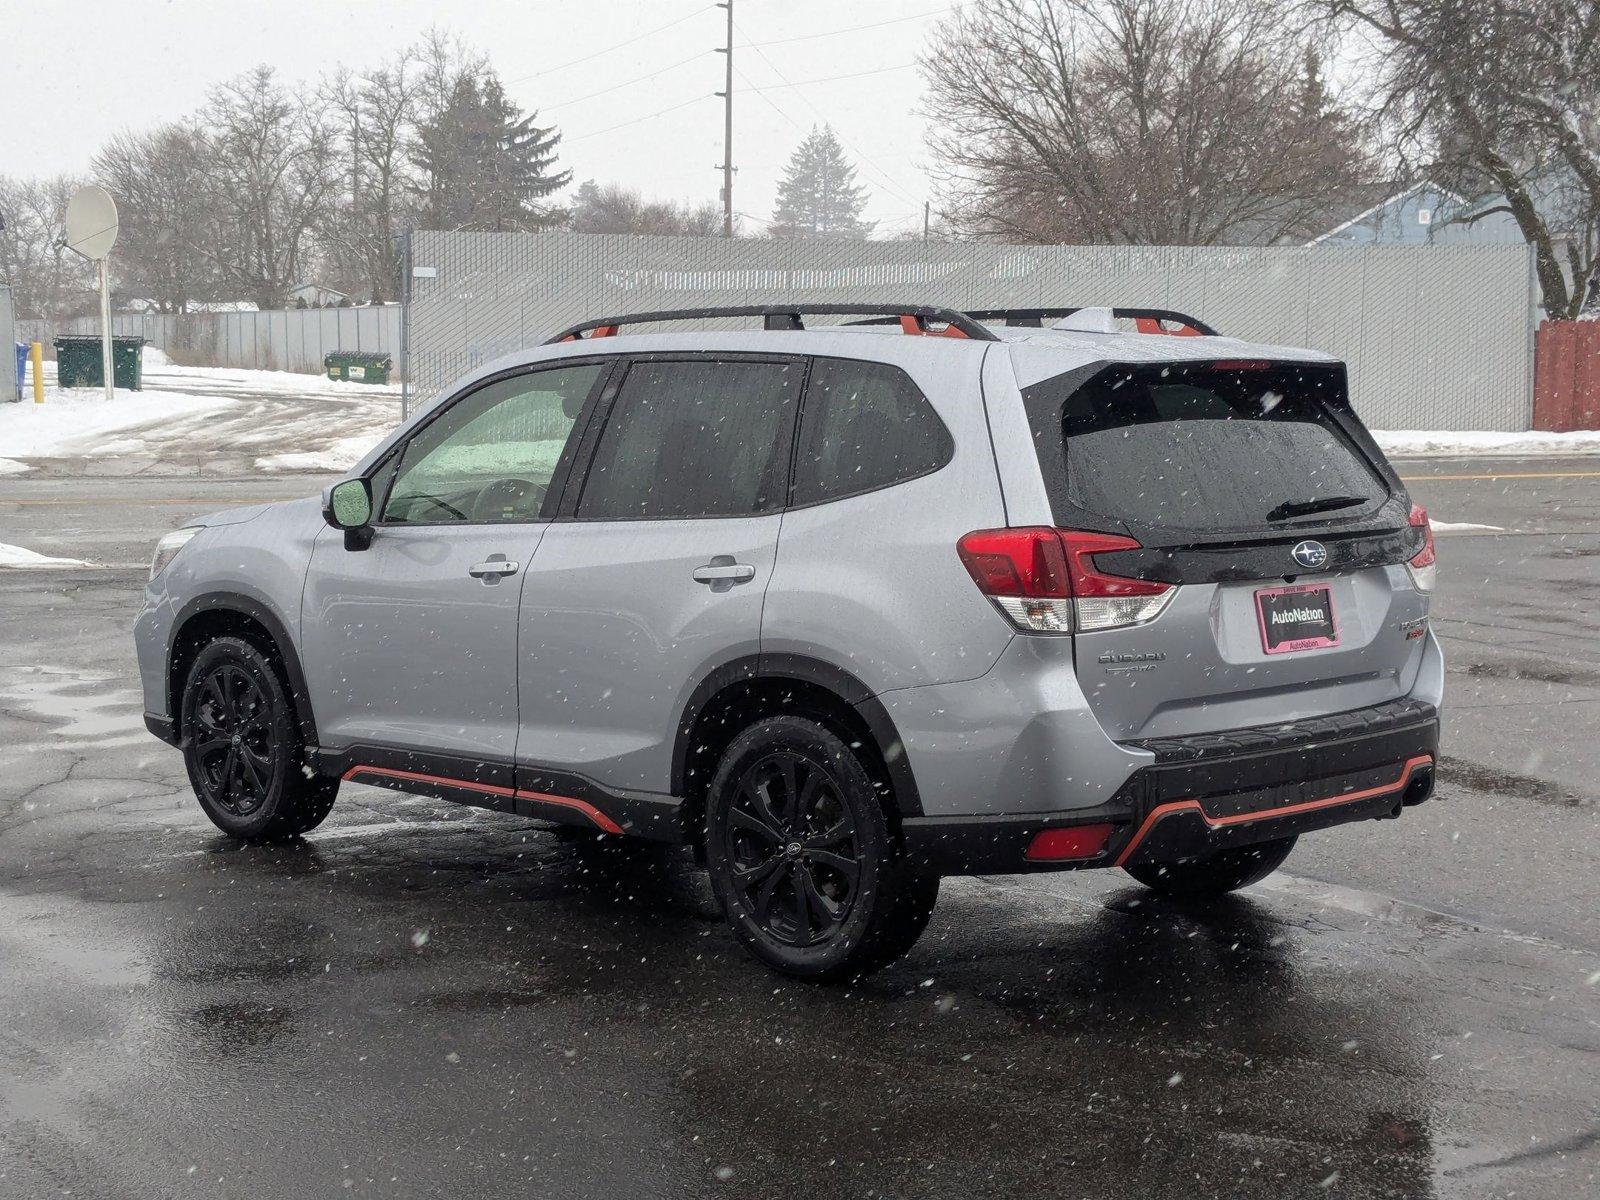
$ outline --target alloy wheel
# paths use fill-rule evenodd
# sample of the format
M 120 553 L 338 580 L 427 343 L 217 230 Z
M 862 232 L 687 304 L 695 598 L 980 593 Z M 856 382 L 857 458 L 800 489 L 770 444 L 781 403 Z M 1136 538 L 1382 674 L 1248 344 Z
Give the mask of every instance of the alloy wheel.
M 796 947 L 817 945 L 837 935 L 857 898 L 862 870 L 856 823 L 833 775 L 822 762 L 792 750 L 778 750 L 763 757 L 745 771 L 736 790 L 724 834 L 733 890 L 757 926 L 775 941 Z
M 272 780 L 272 736 L 273 714 L 266 694 L 246 670 L 233 663 L 221 663 L 208 673 L 199 684 L 195 705 L 191 750 L 208 799 L 232 814 L 245 817 L 266 801 Z

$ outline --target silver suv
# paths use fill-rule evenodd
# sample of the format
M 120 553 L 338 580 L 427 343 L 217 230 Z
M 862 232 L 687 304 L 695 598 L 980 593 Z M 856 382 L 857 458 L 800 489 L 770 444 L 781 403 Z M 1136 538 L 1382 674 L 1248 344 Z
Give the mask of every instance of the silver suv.
M 1153 889 L 1188 896 L 1214 895 L 1255 882 L 1280 865 L 1301 833 L 1339 823 L 1394 816 L 1431 794 L 1444 666 L 1427 621 L 1434 554 L 1430 526 L 1349 406 L 1343 365 L 1319 353 L 1228 340 L 1180 313 L 1116 309 L 992 311 L 830 304 L 647 313 L 592 321 L 478 370 L 398 429 L 323 497 L 220 512 L 161 540 L 136 632 L 149 729 L 181 749 L 201 808 L 225 832 L 247 841 L 305 834 L 326 818 L 342 780 L 415 792 L 583 828 L 693 846 L 742 942 L 772 968 L 806 978 L 852 977 L 906 952 L 928 922 L 942 876 L 1119 866 Z M 805 328 L 810 315 L 870 317 Z M 618 335 L 640 322 L 681 331 Z

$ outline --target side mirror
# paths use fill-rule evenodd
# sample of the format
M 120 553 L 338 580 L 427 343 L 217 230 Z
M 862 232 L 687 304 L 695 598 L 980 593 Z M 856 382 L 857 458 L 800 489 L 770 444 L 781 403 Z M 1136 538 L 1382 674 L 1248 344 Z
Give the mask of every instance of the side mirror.
M 325 521 L 331 526 L 344 531 L 346 548 L 350 550 L 365 550 L 371 541 L 372 502 L 369 482 L 364 479 L 344 480 L 324 492 L 323 514 Z

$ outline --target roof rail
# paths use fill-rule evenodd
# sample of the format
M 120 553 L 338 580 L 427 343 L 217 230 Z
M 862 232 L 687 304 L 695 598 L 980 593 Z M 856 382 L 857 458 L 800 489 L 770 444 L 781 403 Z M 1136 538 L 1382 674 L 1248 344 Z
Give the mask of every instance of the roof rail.
M 803 330 L 801 317 L 809 315 L 877 315 L 883 323 L 899 323 L 907 334 L 960 337 L 983 341 L 997 341 L 995 334 L 964 313 L 944 307 L 887 303 L 803 303 L 699 308 L 623 314 L 591 320 L 566 328 L 544 344 L 613 336 L 621 325 L 728 317 L 762 317 L 765 330 Z
M 1140 333 L 1174 333 L 1180 336 L 1219 336 L 1218 331 L 1196 318 L 1180 312 L 1159 308 L 1131 307 L 1114 307 L 1111 311 L 1114 317 L 1134 320 Z M 1007 326 L 1040 327 L 1045 320 L 1060 320 L 1082 311 L 1081 307 L 1057 308 L 1016 308 L 967 310 L 966 315 L 978 321 L 1004 321 Z M 1163 322 L 1175 323 L 1183 327 L 1176 331 L 1170 331 L 1161 327 Z

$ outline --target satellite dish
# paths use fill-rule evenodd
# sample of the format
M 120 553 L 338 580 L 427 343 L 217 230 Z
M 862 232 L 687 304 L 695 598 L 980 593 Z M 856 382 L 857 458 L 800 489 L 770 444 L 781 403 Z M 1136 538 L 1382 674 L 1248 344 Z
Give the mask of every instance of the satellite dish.
M 67 247 L 85 258 L 96 261 L 104 259 L 115 244 L 119 227 L 119 221 L 115 201 L 109 192 L 97 185 L 85 185 L 74 192 L 68 204 L 65 220 L 65 243 Z

